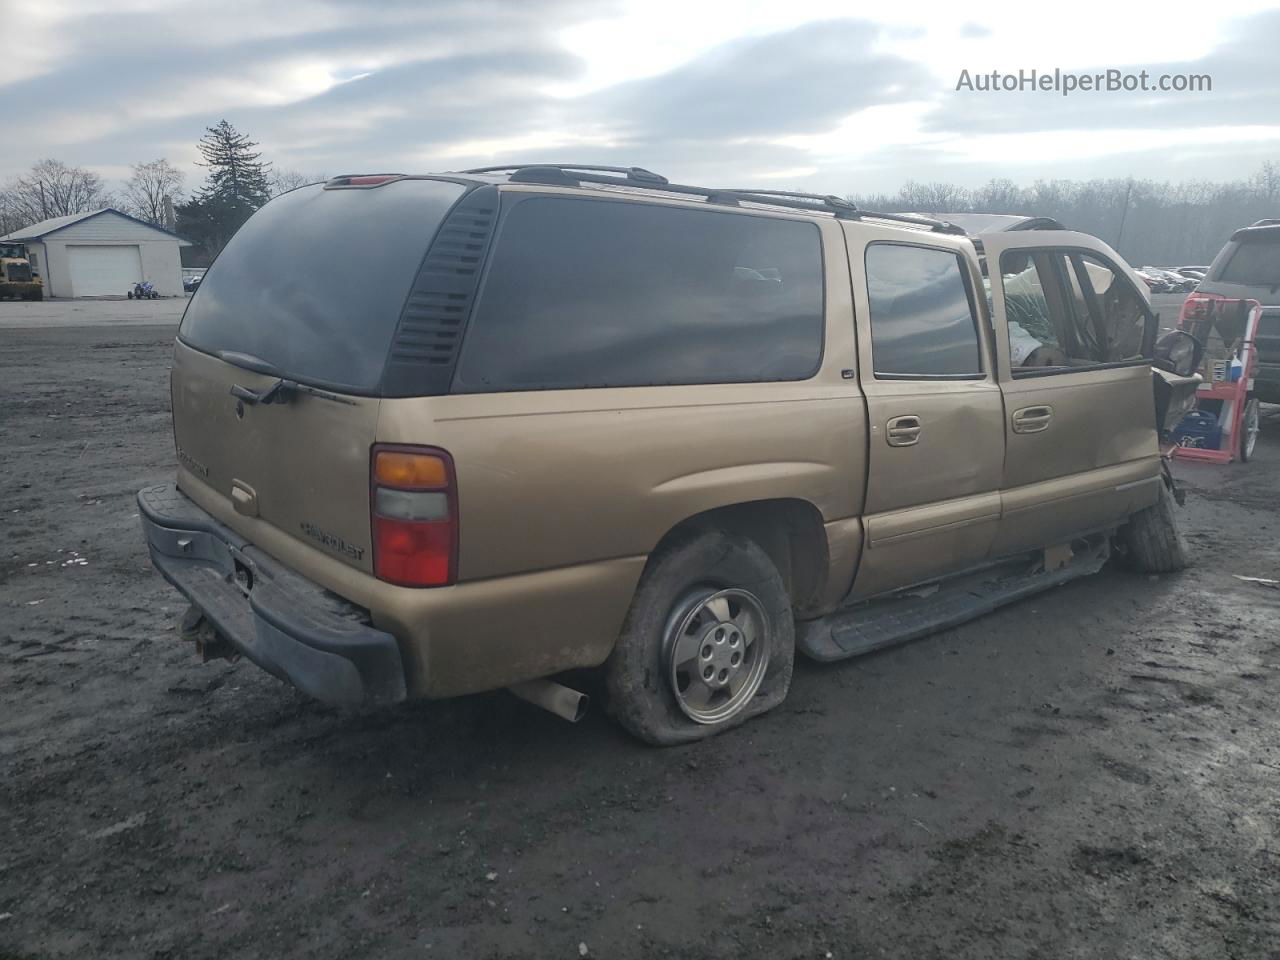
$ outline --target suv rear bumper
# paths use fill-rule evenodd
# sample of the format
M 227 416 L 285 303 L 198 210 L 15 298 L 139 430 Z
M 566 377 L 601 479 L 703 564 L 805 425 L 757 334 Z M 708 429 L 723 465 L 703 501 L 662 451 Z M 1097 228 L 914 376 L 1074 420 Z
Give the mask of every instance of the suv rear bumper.
M 395 637 L 370 625 L 366 612 L 289 569 L 233 532 L 169 483 L 143 489 L 137 497 L 142 525 L 154 567 L 201 611 L 217 632 L 252 662 L 317 699 L 332 704 L 387 703 L 406 699 L 406 685 L 401 653 Z

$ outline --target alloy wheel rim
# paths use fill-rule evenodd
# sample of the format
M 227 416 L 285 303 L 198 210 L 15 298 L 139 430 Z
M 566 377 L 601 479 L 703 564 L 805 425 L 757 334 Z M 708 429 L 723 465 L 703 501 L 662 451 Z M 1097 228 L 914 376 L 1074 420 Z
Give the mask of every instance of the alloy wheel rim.
M 736 588 L 718 590 L 702 588 L 687 595 L 676 605 L 668 622 L 664 646 L 668 683 L 681 711 L 693 721 L 704 725 L 723 722 L 740 713 L 758 692 L 768 665 L 770 641 L 767 616 L 759 599 L 748 591 Z
M 1248 403 L 1246 407 L 1245 442 L 1245 456 L 1252 456 L 1260 430 L 1259 406 L 1258 401 L 1254 400 Z

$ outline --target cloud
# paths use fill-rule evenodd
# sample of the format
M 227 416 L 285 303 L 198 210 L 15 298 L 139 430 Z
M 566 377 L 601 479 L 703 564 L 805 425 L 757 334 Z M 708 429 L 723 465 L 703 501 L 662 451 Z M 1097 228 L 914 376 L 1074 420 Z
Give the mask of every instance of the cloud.
M 538 87 L 572 76 L 581 65 L 554 39 L 558 23 L 598 13 L 602 5 L 581 0 L 545 0 L 364 4 L 287 0 L 271 5 L 271 16 L 234 17 L 238 37 L 222 22 L 211 26 L 208 7 L 192 3 L 147 14 L 127 9 L 77 20 L 74 46 L 58 49 L 56 70 L 0 81 L 7 102 L 31 103 L 33 110 L 8 114 L 0 152 L 0 172 L 14 173 L 49 152 L 86 165 L 119 163 L 155 154 L 160 145 L 185 141 L 193 146 L 205 126 L 225 116 L 262 142 L 268 152 L 289 153 L 291 145 L 344 141 L 347 154 L 411 153 L 467 132 L 519 121 L 520 112 L 537 123 Z M 219 6 L 217 17 L 228 18 L 229 10 Z
M 1075 129 L 1090 137 L 1106 136 L 1101 131 L 1117 129 L 1161 129 L 1268 124 L 1276 122 L 1280 79 L 1280 60 L 1274 53 L 1280 34 L 1280 11 L 1272 10 L 1239 20 L 1228 28 L 1223 42 L 1198 59 L 1153 62 L 1116 68 L 1130 74 L 1145 70 L 1153 84 L 1163 75 L 1208 74 L 1212 80 L 1211 92 L 1074 92 L 1069 97 L 1053 92 L 982 92 L 959 90 L 939 99 L 933 112 L 923 120 L 925 130 L 952 133 L 1034 132 Z M 1061 69 L 1086 74 L 1098 72 L 1094 68 L 1063 65 Z M 982 73 L 985 68 L 975 65 L 970 74 Z M 1027 69 L 1037 66 L 1029 55 Z
M 611 118 L 631 142 L 645 144 L 671 137 L 683 140 L 722 142 L 742 138 L 773 138 L 822 130 L 864 107 L 908 100 L 926 90 L 936 90 L 936 83 L 924 68 L 892 55 L 876 51 L 879 28 L 870 22 L 851 20 L 813 22 L 785 32 L 738 40 L 713 49 L 695 61 L 655 77 L 624 83 L 588 100 L 587 111 L 599 118 Z
M 690 12 L 683 34 L 663 44 L 664 32 L 642 34 L 660 49 L 636 51 L 626 32 L 654 21 L 653 0 L 280 0 L 266 8 L 257 0 L 116 0 L 109 13 L 93 0 L 42 0 L 0 82 L 5 101 L 29 107 L 7 113 L 0 145 L 0 182 L 46 155 L 116 174 L 133 162 L 164 156 L 185 166 L 192 187 L 201 179 L 194 145 L 206 126 L 225 117 L 257 141 L 277 167 L 327 174 L 373 169 L 418 172 L 521 160 L 554 160 L 643 165 L 685 181 L 850 192 L 895 189 L 905 178 L 979 183 L 991 177 L 1117 176 L 1224 177 L 1244 175 L 1280 147 L 1280 121 L 1273 125 L 1280 69 L 1271 49 L 1280 33 L 1280 10 L 1215 23 L 1203 31 L 1203 58 L 1177 59 L 1191 44 L 1152 44 L 1173 53 L 1145 68 L 1151 73 L 1210 73 L 1215 87 L 1209 94 L 987 94 L 953 91 L 958 64 L 974 69 L 1038 57 L 1141 55 L 1117 30 L 1100 34 L 1096 48 L 1080 45 L 1081 31 L 1024 44 L 1034 27 L 1021 14 L 977 16 L 951 9 L 916 25 L 896 10 L 876 10 L 876 21 L 838 16 L 844 6 L 825 0 L 790 0 L 784 15 L 774 4 L 742 0 L 729 21 L 710 8 Z

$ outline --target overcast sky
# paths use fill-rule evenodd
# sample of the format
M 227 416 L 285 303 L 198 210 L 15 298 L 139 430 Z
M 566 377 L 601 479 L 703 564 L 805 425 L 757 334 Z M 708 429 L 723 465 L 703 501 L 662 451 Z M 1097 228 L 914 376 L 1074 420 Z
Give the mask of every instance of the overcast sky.
M 5 106 L 0 149 L 0 180 L 47 156 L 87 166 L 112 179 L 124 177 L 131 162 L 165 156 L 187 171 L 189 188 L 200 183 L 194 144 L 206 126 L 224 117 L 257 140 L 275 166 L 315 174 L 373 171 L 427 172 L 517 159 L 637 164 L 686 182 L 784 187 L 846 193 L 894 190 L 906 179 L 980 184 L 990 178 L 1126 176 L 1221 180 L 1249 176 L 1266 159 L 1280 159 L 1280 5 L 1240 0 L 1154 4 L 1007 2 L 904 4 L 779 0 L 714 3 L 695 0 L 258 0 L 111 0 L 0 0 L 0 82 Z M 981 93 L 955 90 L 960 72 L 1031 69 L 1089 72 L 1109 68 L 1212 75 L 1213 91 L 1204 93 Z

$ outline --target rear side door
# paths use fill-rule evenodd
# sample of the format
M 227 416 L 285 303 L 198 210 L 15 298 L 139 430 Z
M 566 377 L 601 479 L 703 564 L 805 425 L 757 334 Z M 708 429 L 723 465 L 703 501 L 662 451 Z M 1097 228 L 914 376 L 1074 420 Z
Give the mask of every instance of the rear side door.
M 1003 518 L 992 551 L 997 556 L 1067 541 L 1076 536 L 1113 526 L 1131 513 L 1157 501 L 1161 479 L 1151 362 L 1157 322 L 1133 272 L 1109 247 L 1092 237 L 1065 231 L 1031 231 L 984 237 L 985 265 L 991 292 L 999 383 L 1004 396 L 1006 453 L 1001 493 Z
M 903 242 L 903 232 L 862 224 L 846 226 L 855 297 L 860 383 L 866 398 L 869 423 L 868 473 L 864 511 L 865 543 L 852 598 L 862 599 L 977 565 L 986 559 L 999 522 L 1004 441 L 1002 401 L 982 312 L 981 281 L 967 241 L 921 233 L 919 241 Z

